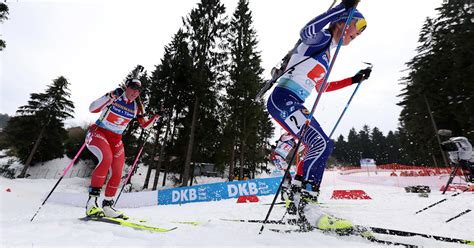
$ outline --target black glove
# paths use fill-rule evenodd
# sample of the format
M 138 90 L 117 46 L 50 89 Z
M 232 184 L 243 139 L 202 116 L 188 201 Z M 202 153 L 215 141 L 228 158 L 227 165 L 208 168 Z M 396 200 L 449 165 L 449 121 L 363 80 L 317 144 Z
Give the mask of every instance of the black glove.
M 356 7 L 359 1 L 360 0 L 342 0 L 342 2 L 344 5 L 346 10 L 347 10 L 353 7 Z
M 120 95 L 124 94 L 124 90 L 123 89 L 119 87 L 120 88 L 116 88 L 114 91 L 114 94 L 117 96 L 122 96 Z
M 368 79 L 372 70 L 371 68 L 367 68 L 367 69 L 360 70 L 356 75 L 352 77 L 352 84 L 359 83 L 363 81 L 364 80 Z
M 119 97 L 123 95 L 124 91 L 122 88 L 116 88 L 116 89 L 106 94 L 110 99 L 115 100 L 119 98 Z

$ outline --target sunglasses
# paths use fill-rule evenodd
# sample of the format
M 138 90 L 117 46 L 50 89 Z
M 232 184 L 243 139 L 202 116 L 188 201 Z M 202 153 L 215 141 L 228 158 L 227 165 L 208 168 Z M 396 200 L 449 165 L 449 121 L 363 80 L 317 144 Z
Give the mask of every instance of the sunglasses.
M 362 32 L 364 31 L 367 26 L 367 23 L 365 19 L 359 19 L 358 21 L 357 19 L 356 25 L 357 31 Z

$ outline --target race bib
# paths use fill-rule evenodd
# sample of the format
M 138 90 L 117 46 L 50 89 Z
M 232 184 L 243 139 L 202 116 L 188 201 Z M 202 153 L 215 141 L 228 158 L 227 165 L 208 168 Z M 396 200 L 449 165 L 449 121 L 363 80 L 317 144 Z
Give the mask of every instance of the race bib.
M 290 128 L 294 133 L 299 133 L 299 132 L 304 125 L 305 122 L 307 118 L 306 117 L 301 111 L 295 111 L 285 119 L 285 122 Z

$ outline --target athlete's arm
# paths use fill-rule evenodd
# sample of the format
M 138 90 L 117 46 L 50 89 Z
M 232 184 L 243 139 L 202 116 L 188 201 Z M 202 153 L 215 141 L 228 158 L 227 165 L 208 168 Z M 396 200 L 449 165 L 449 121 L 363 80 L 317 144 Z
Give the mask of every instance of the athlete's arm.
M 160 115 L 158 114 L 154 114 L 151 118 L 147 120 L 147 119 L 144 115 L 141 109 L 143 108 L 139 108 L 138 111 L 137 115 L 137 119 L 139 123 L 142 128 L 147 129 L 151 127 L 155 121 L 157 121 L 160 117 Z
M 101 111 L 101 110 L 112 102 L 112 99 L 110 98 L 106 95 L 104 95 L 91 103 L 89 107 L 89 111 L 92 113 L 97 113 Z
M 343 80 L 330 82 L 325 84 L 325 88 L 324 92 L 328 92 L 338 90 L 345 87 L 352 85 L 353 82 L 351 77 L 344 79 Z M 323 80 L 319 80 L 321 81 L 317 82 L 316 86 L 315 86 L 317 91 L 319 92 L 322 85 Z
M 323 41 L 330 40 L 330 33 L 322 29 L 330 23 L 336 20 L 343 14 L 347 11 L 342 3 L 322 14 L 316 17 L 306 24 L 300 32 L 300 37 L 303 43 L 310 45 L 317 45 Z
M 89 107 L 89 111 L 92 113 L 97 113 L 101 111 L 102 111 L 102 109 L 110 104 L 115 100 L 120 97 L 123 93 L 123 89 L 119 88 L 117 88 L 92 102 Z

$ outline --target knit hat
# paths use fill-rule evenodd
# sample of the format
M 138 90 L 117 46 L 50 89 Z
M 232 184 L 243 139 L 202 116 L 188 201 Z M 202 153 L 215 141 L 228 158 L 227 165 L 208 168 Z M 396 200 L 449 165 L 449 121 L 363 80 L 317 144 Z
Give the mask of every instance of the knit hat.
M 356 9 L 355 9 L 353 17 L 353 20 L 356 20 L 356 25 L 357 31 L 361 32 L 364 31 L 367 26 L 367 23 L 363 15 Z M 349 16 L 350 11 L 346 11 L 337 19 L 335 21 L 331 22 L 331 26 L 332 25 L 338 22 L 346 22 Z

